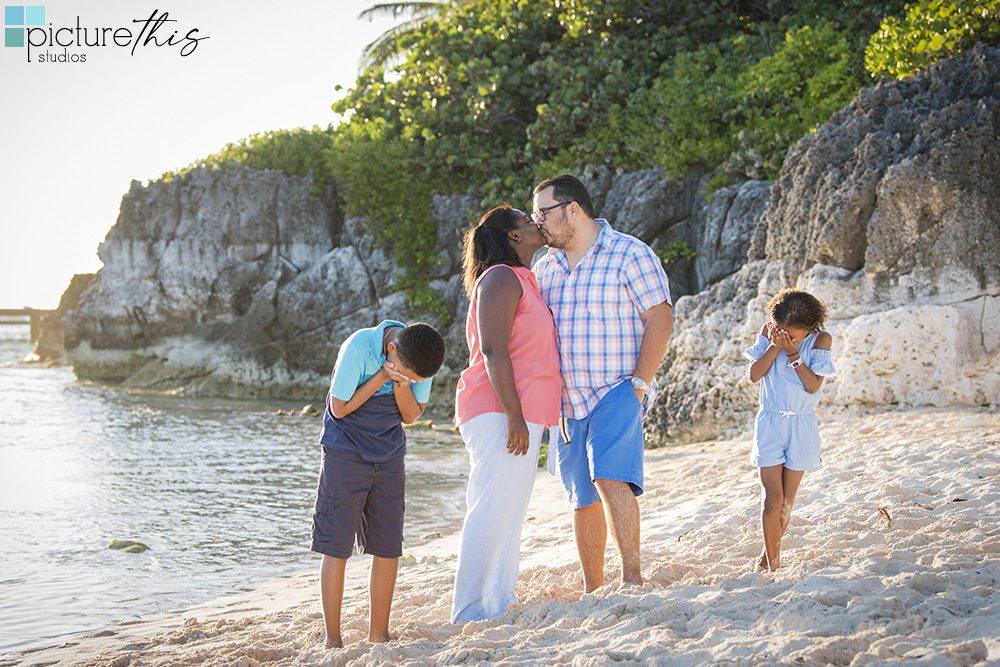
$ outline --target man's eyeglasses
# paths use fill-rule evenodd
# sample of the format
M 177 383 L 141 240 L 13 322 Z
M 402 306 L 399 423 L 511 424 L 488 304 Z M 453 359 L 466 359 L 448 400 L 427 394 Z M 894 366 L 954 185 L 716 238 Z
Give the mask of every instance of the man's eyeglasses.
M 531 213 L 531 218 L 535 224 L 541 224 L 545 222 L 547 212 L 560 207 L 568 205 L 573 202 L 563 202 L 537 209 Z

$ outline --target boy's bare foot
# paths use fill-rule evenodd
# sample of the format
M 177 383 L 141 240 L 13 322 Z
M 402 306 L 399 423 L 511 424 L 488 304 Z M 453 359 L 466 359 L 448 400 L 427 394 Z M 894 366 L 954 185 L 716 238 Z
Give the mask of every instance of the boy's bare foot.
M 343 643 L 340 637 L 333 638 L 327 637 L 325 645 L 325 649 L 338 648 L 343 648 Z
M 640 577 L 636 580 L 622 580 L 618 586 L 616 591 L 621 591 L 635 587 L 642 587 L 644 584 L 644 580 Z

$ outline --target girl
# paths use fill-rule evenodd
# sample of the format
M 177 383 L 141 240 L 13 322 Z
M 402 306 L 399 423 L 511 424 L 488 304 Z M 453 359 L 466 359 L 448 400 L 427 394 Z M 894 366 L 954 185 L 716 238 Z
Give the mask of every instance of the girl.
M 750 360 L 749 379 L 754 383 L 762 380 L 760 390 L 760 408 L 756 416 L 751 461 L 758 468 L 762 490 L 761 524 L 764 546 L 754 571 L 774 571 L 779 567 L 780 541 L 788 525 L 796 492 L 805 471 L 821 468 L 820 442 L 817 419 L 813 411 L 819 401 L 823 379 L 836 374 L 831 358 L 831 335 L 820 329 L 826 318 L 826 308 L 813 296 L 798 289 L 785 289 L 772 298 L 768 305 L 769 320 L 761 329 L 756 344 L 743 353 Z

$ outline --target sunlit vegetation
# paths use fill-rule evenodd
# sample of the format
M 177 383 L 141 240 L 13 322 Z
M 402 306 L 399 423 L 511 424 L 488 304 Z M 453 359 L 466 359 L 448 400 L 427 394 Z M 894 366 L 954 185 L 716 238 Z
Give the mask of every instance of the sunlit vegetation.
M 274 132 L 254 136 L 192 165 L 222 168 L 229 162 L 313 175 L 319 192 L 335 182 L 350 215 L 364 216 L 378 238 L 395 244 L 395 254 L 411 304 L 428 312 L 442 312 L 441 299 L 428 288 L 426 278 L 437 236 L 430 200 L 433 194 L 472 193 L 482 197 L 483 208 L 505 201 L 525 207 L 536 180 L 560 171 L 580 173 L 600 166 L 625 171 L 659 166 L 674 178 L 712 174 L 712 187 L 748 179 L 774 179 L 789 148 L 844 106 L 873 76 L 904 76 L 941 57 L 966 49 L 981 39 L 998 43 L 997 0 L 974 3 L 934 0 L 911 6 L 897 0 L 483 0 L 427 3 L 434 6 L 385 38 L 379 55 L 332 107 L 347 119 L 337 127 Z
M 932 0 L 906 6 L 906 14 L 902 17 L 888 16 L 869 43 L 865 57 L 867 67 L 875 77 L 884 76 L 903 78 L 927 67 L 940 59 L 956 55 L 980 42 L 995 45 L 1000 44 L 1000 0 Z

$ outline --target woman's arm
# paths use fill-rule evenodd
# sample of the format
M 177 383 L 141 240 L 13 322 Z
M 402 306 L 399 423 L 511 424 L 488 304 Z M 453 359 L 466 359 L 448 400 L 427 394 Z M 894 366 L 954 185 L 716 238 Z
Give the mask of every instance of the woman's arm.
M 489 272 L 480 282 L 478 289 L 477 320 L 481 348 L 489 380 L 507 417 L 508 451 L 516 455 L 525 455 L 528 450 L 528 428 L 523 416 L 521 403 L 516 390 L 513 367 L 508 348 L 515 315 L 518 304 L 523 295 L 523 290 L 517 277 L 512 270 L 497 269 Z

